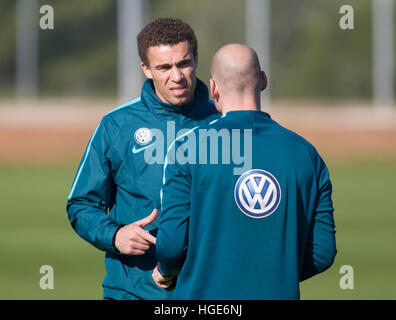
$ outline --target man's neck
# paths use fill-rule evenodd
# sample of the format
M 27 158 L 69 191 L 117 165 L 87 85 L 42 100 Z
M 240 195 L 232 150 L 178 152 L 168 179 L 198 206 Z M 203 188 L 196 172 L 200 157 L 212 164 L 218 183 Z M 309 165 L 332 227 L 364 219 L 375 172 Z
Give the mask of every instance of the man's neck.
M 260 96 L 255 97 L 251 96 L 243 96 L 241 97 L 235 97 L 222 101 L 222 113 L 223 115 L 230 111 L 255 111 L 260 110 L 261 106 L 260 101 Z
M 241 100 L 237 101 L 229 101 L 228 103 L 224 103 L 223 105 L 222 112 L 223 115 L 230 111 L 256 111 L 260 110 L 260 101 L 257 101 L 254 99 L 250 100 L 246 100 L 242 101 Z

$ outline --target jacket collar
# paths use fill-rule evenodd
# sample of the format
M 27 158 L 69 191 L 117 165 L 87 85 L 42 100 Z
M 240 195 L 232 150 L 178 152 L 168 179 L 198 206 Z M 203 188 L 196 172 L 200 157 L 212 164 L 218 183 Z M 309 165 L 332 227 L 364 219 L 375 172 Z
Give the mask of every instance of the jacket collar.
M 207 86 L 203 82 L 197 78 L 197 82 L 195 92 L 195 96 L 194 100 L 185 105 L 181 107 L 174 105 L 162 102 L 156 94 L 153 83 L 151 79 L 146 79 L 142 89 L 141 95 L 142 101 L 146 106 L 149 110 L 158 116 L 167 117 L 174 117 L 181 114 L 186 115 L 190 114 L 193 110 L 201 105 L 207 104 L 209 99 Z

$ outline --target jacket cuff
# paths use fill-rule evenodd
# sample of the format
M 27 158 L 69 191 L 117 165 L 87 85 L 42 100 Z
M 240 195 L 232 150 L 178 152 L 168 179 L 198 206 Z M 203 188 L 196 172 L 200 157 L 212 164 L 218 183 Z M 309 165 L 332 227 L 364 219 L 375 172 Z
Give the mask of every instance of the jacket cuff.
M 100 239 L 99 236 L 93 244 L 98 248 L 107 252 L 114 254 L 119 254 L 120 252 L 116 249 L 114 245 L 115 237 L 116 232 L 120 229 L 121 226 L 112 223 L 102 228 L 98 234 L 100 234 Z
M 121 224 L 123 225 L 117 225 L 117 229 L 116 229 L 112 238 L 112 246 L 113 248 L 116 252 L 121 254 L 121 252 L 116 248 L 115 243 L 117 233 L 121 228 L 125 226 L 125 224 Z
M 164 264 L 161 264 L 159 261 L 157 264 L 157 268 L 159 272 L 164 278 L 168 278 L 170 279 L 176 277 L 178 273 L 178 271 L 167 270 L 164 266 Z

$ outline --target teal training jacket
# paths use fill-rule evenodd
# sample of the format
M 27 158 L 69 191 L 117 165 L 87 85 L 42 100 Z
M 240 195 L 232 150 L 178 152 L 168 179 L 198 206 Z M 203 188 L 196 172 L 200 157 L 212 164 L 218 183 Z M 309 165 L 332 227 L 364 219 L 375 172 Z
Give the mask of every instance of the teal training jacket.
M 152 280 L 151 274 L 157 262 L 154 245 L 142 256 L 129 256 L 119 253 L 113 245 L 114 234 L 120 226 L 132 223 L 149 215 L 155 207 L 159 209 L 160 190 L 162 185 L 163 161 L 167 148 L 181 129 L 191 128 L 209 121 L 220 116 L 208 96 L 208 90 L 205 84 L 198 79 L 194 100 L 182 108 L 161 102 L 154 91 L 152 81 L 146 80 L 142 89 L 141 96 L 128 102 L 105 115 L 91 137 L 76 174 L 67 202 L 67 212 L 71 225 L 79 235 L 99 249 L 106 251 L 105 264 L 107 272 L 103 282 L 104 298 L 123 299 L 167 299 L 171 293 L 157 287 Z M 146 228 L 155 236 L 158 218 Z M 146 160 L 151 151 L 154 163 Z M 154 134 L 159 131 L 162 135 Z
M 193 129 L 186 135 L 177 139 L 166 158 L 162 199 L 162 214 L 157 235 L 156 250 L 161 273 L 167 276 L 178 275 L 174 299 L 300 299 L 299 282 L 323 271 L 332 265 L 336 254 L 335 231 L 333 216 L 332 189 L 328 169 L 314 147 L 303 138 L 273 121 L 267 113 L 256 111 L 231 111 L 210 125 Z M 235 169 L 247 164 L 248 166 L 235 175 Z M 241 162 L 237 155 L 244 156 L 245 162 Z M 190 154 L 190 158 L 183 158 L 181 154 Z M 219 133 L 216 141 L 214 133 Z

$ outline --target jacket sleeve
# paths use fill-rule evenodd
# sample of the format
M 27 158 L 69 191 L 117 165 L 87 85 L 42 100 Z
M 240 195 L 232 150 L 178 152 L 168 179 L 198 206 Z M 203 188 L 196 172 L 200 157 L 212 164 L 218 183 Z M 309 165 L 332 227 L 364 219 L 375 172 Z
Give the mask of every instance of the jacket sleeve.
M 66 208 L 70 222 L 74 230 L 84 239 L 99 249 L 115 253 L 118 252 L 113 245 L 113 237 L 119 227 L 107 213 L 114 203 L 114 196 L 115 186 L 112 177 L 109 156 L 109 139 L 104 121 L 102 120 L 97 127 L 92 136 L 88 144 L 75 177 L 67 202 Z
M 302 273 L 300 279 L 302 281 L 324 271 L 330 267 L 333 263 L 337 252 L 336 248 L 335 233 L 335 227 L 333 215 L 334 210 L 331 196 L 332 194 L 332 185 L 330 179 L 328 170 L 322 159 L 317 155 L 316 167 L 318 180 L 318 193 L 316 199 L 316 209 L 313 215 L 307 243 L 305 250 Z
M 156 253 L 158 260 L 159 268 L 162 274 L 166 276 L 173 276 L 177 274 L 181 268 L 185 259 L 188 243 L 188 229 L 190 202 L 191 178 L 185 165 L 175 164 L 170 158 L 168 153 L 166 158 L 164 167 L 163 184 L 161 191 L 161 213 L 156 243 Z

